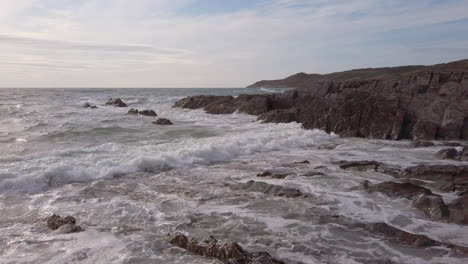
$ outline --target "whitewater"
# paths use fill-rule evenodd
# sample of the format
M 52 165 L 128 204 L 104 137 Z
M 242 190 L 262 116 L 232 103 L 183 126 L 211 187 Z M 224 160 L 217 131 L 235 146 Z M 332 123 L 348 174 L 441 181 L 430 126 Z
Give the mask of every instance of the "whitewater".
M 348 190 L 366 180 L 377 182 L 392 180 L 391 176 L 376 172 L 343 171 L 335 164 L 341 160 L 376 160 L 405 167 L 420 164 L 445 164 L 454 162 L 438 160 L 432 154 L 442 147 L 416 149 L 408 147 L 409 142 L 344 138 L 318 130 L 305 130 L 298 123 L 278 124 L 262 124 L 253 116 L 240 113 L 229 115 L 211 115 L 199 110 L 173 108 L 174 103 L 183 97 L 204 94 L 236 96 L 243 93 L 264 94 L 281 91 L 262 89 L 0 89 L 0 263 L 218 263 L 217 261 L 190 254 L 168 244 L 167 233 L 179 231 L 201 239 L 213 235 L 217 238 L 238 242 L 247 249 L 265 251 L 289 263 L 466 263 L 467 256 L 447 248 L 412 248 L 330 219 L 339 214 L 360 223 L 383 222 L 407 231 L 425 235 L 433 239 L 468 246 L 468 229 L 460 225 L 433 221 L 417 210 L 405 199 L 390 199 L 383 195 Z M 292 199 L 239 190 L 230 187 L 251 180 L 295 188 L 310 195 L 306 198 Z M 74 215 L 85 231 L 73 234 L 56 234 L 47 229 L 44 219 L 53 214 Z M 174 126 L 159 126 L 152 123 L 154 117 L 127 115 L 129 108 L 154 109 L 159 116 L 170 119 Z M 255 175 L 267 170 L 290 175 L 284 180 L 260 179 Z M 103 105 L 110 98 L 120 98 L 130 106 L 122 108 Z M 324 175 L 316 177 L 304 176 L 312 170 L 320 170 Z M 84 103 L 96 105 L 98 109 L 82 108 Z M 449 194 L 441 193 L 446 201 L 455 199 Z M 328 145 L 338 146 L 332 150 L 322 147 Z M 305 159 L 311 163 L 297 164 Z

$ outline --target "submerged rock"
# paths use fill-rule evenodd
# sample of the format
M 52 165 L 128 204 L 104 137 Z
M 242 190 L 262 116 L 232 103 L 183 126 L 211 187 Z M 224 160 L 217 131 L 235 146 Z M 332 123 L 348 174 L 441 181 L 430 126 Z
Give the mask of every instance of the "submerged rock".
M 233 189 L 238 190 L 242 190 L 252 192 L 260 192 L 269 195 L 291 198 L 304 197 L 308 197 L 299 190 L 294 188 L 285 187 L 277 185 L 274 185 L 263 182 L 256 182 L 252 180 L 245 183 L 238 184 L 232 186 Z
M 48 227 L 53 230 L 59 230 L 56 232 L 60 233 L 64 233 L 62 234 L 69 233 L 80 232 L 82 231 L 81 227 L 76 225 L 76 220 L 75 218 L 71 216 L 67 216 L 63 218 L 58 215 L 54 215 L 46 219 Z
M 416 141 L 412 141 L 411 145 L 416 148 L 427 147 L 431 147 L 436 145 L 433 142 L 420 140 L 414 140 Z
M 468 190 L 468 165 L 456 165 L 447 164 L 443 165 L 420 165 L 407 168 L 401 173 L 393 176 L 400 178 L 405 178 L 413 180 L 420 180 L 427 181 L 427 184 L 442 191 L 448 192 L 457 191 L 463 192 Z
M 127 115 L 135 115 L 139 114 L 139 110 L 137 109 L 131 108 L 127 113 Z
M 112 105 L 118 107 L 126 107 L 129 106 L 120 99 L 121 98 L 115 98 L 117 99 L 110 98 L 106 103 L 105 105 Z
M 170 237 L 170 243 L 175 246 L 185 249 L 193 254 L 205 257 L 214 258 L 221 261 L 226 264 L 283 264 L 285 263 L 274 258 L 267 252 L 258 252 L 250 253 L 244 250 L 238 243 L 232 242 L 219 242 L 211 235 L 206 241 L 198 241 L 194 239 L 190 239 L 186 236 L 178 232 L 169 235 Z
M 276 179 L 284 179 L 289 175 L 287 174 L 273 173 L 269 171 L 265 171 L 256 175 L 258 176 L 256 177 L 268 177 Z
M 141 115 L 155 117 L 157 116 L 156 112 L 153 110 L 143 110 L 138 113 Z
M 448 207 L 450 212 L 449 221 L 456 223 L 463 224 L 468 224 L 468 193 L 464 193 L 452 203 L 448 204 Z
M 340 162 L 339 163 L 341 168 L 346 170 L 361 171 L 365 172 L 366 171 L 376 171 L 379 165 L 380 167 L 381 163 L 376 161 L 342 161 Z
M 441 197 L 436 195 L 432 195 L 422 194 L 415 199 L 412 203 L 412 206 L 422 211 L 430 218 L 436 220 L 441 220 L 449 218 L 449 210 L 447 206 Z
M 401 183 L 389 181 L 376 184 L 372 184 L 367 180 L 362 183 L 362 185 L 352 189 L 360 189 L 365 190 L 370 193 L 374 192 L 378 192 L 383 193 L 390 197 L 395 198 L 405 198 L 410 199 L 422 194 L 427 195 L 432 195 L 432 193 L 429 189 L 416 185 L 412 183 Z
M 458 151 L 454 148 L 449 148 L 451 149 L 444 149 L 437 152 L 436 156 L 441 159 L 457 159 L 458 155 Z
M 163 118 L 159 118 L 155 121 L 153 121 L 153 124 L 162 125 L 173 125 L 173 124 L 169 119 Z
M 89 108 L 94 109 L 99 108 L 95 105 L 93 105 L 88 102 L 87 102 L 81 107 L 85 108 Z

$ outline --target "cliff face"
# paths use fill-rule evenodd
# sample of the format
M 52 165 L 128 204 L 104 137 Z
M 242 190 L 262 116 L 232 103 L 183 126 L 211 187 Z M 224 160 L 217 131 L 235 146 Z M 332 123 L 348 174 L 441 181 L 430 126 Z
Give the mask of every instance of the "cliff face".
M 382 68 L 372 68 L 358 69 L 321 75 L 322 74 L 313 74 L 299 73 L 283 79 L 277 80 L 263 80 L 249 86 L 246 88 L 304 88 L 312 86 L 318 81 L 326 81 L 324 80 L 340 82 L 359 80 L 384 80 L 399 79 L 416 74 L 422 71 L 459 71 L 468 65 L 468 59 L 455 62 L 430 66 L 424 66 L 420 65 L 412 66 L 388 67 Z
M 229 114 L 238 110 L 247 114 L 260 115 L 258 119 L 267 122 L 298 122 L 303 124 L 304 128 L 311 129 L 316 128 L 346 136 L 351 136 L 384 139 L 468 139 L 468 60 L 460 62 L 434 66 L 397 79 L 383 80 L 370 80 L 366 79 L 347 81 L 318 80 L 309 85 L 280 94 L 266 95 L 243 95 L 236 98 L 231 97 L 201 96 L 185 98 L 176 103 L 177 107 L 192 108 L 204 108 L 208 113 L 217 114 Z

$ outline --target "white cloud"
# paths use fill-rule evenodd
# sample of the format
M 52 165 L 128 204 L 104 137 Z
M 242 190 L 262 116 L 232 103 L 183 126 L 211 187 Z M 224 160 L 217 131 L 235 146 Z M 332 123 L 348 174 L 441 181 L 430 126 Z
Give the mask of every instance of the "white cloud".
M 445 1 L 436 5 L 431 0 L 402 1 L 364 0 L 281 0 L 271 1 L 254 9 L 247 9 L 234 12 L 196 15 L 181 14 L 178 10 L 196 0 L 0 0 L 0 86 L 51 86 L 92 87 L 103 86 L 130 87 L 134 86 L 153 87 L 202 87 L 243 86 L 259 79 L 280 77 L 300 71 L 324 72 L 344 69 L 348 67 L 416 63 L 423 63 L 429 51 L 422 49 L 411 56 L 405 53 L 415 49 L 398 45 L 382 45 L 370 48 L 361 46 L 363 41 L 372 39 L 372 35 L 387 31 L 422 26 L 468 18 L 468 1 Z

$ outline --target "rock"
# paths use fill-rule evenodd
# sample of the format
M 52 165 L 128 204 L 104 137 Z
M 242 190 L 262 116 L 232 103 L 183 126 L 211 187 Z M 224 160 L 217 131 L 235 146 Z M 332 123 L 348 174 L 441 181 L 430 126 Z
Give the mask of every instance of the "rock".
M 173 125 L 173 124 L 169 119 L 163 118 L 159 118 L 155 121 L 153 121 L 153 124 L 162 125 Z
M 139 114 L 141 115 L 155 117 L 157 116 L 156 112 L 153 110 L 142 110 L 144 111 L 140 111 Z
M 463 161 L 468 161 L 468 146 L 464 146 L 462 150 L 459 155 L 460 155 L 460 160 Z
M 140 112 L 138 111 L 140 110 L 131 108 L 127 113 L 129 115 L 136 115 Z
M 430 147 L 435 146 L 435 144 L 429 141 L 415 140 L 416 141 L 412 141 L 411 145 L 416 148 L 425 147 Z
M 238 243 L 232 242 L 218 242 L 212 235 L 206 240 L 201 242 L 194 239 L 190 239 L 186 236 L 178 232 L 176 233 L 170 234 L 170 243 L 175 246 L 182 248 L 196 255 L 217 259 L 227 264 L 285 264 L 282 261 L 275 259 L 267 252 L 256 252 L 250 253 L 243 249 Z
M 454 148 L 449 148 L 451 149 L 444 149 L 437 152 L 436 156 L 441 159 L 457 159 L 458 155 L 458 151 Z
M 444 146 L 458 147 L 462 146 L 462 144 L 458 142 L 444 142 L 443 145 Z
M 257 174 L 257 177 L 268 177 L 276 179 L 285 179 L 288 175 L 289 174 L 285 174 L 273 173 L 269 171 L 267 171 Z
M 460 198 L 458 198 L 453 202 L 449 204 L 448 205 L 449 210 L 450 212 L 449 221 L 456 223 L 463 224 L 468 224 L 468 193 L 464 193 Z
M 123 102 L 120 98 L 115 98 L 117 99 L 110 98 L 106 103 L 106 105 L 112 105 L 118 107 L 127 107 L 127 104 Z
M 307 160 L 303 160 L 305 161 L 294 162 L 293 165 L 298 165 L 309 164 L 311 163 Z
M 191 108 L 204 108 L 207 113 L 228 114 L 238 111 L 254 115 L 262 115 L 258 118 L 264 122 L 297 122 L 302 124 L 305 129 L 320 129 L 338 134 L 344 137 L 361 137 L 394 140 L 398 139 L 429 140 L 439 139 L 448 140 L 468 139 L 468 106 L 466 94 L 467 85 L 466 76 L 468 60 L 463 61 L 446 64 L 451 66 L 440 66 L 422 67 L 417 71 L 411 71 L 406 75 L 386 73 L 391 76 L 396 76 L 395 79 L 381 78 L 383 76 L 362 74 L 362 70 L 346 72 L 339 74 L 326 75 L 325 80 L 320 77 L 311 79 L 303 74 L 293 77 L 294 80 L 301 80 L 295 90 L 289 90 L 281 94 L 243 95 L 236 98 L 230 97 L 193 97 L 185 98 L 176 103 L 176 106 Z M 359 76 L 355 78 L 342 78 L 351 75 Z M 375 71 L 387 72 L 387 68 Z M 373 72 L 369 68 L 366 72 Z M 336 76 L 329 80 L 329 76 Z M 453 65 L 465 65 L 464 67 Z
M 449 216 L 449 209 L 440 196 L 423 194 L 417 197 L 412 203 L 413 207 L 414 207 L 422 211 L 429 217 L 432 219 L 437 220 L 447 219 Z
M 339 145 L 332 143 L 328 143 L 320 145 L 318 149 L 323 150 L 332 150 L 337 149 L 335 148 Z
M 427 195 L 432 195 L 432 193 L 429 189 L 410 183 L 402 183 L 387 181 L 389 182 L 384 182 L 377 184 L 372 184 L 368 181 L 364 181 L 360 189 L 364 189 L 370 193 L 374 192 L 378 192 L 383 193 L 390 197 L 395 198 L 405 198 L 410 199 L 422 194 Z M 359 187 L 355 188 L 352 189 L 359 189 Z
M 401 173 L 393 176 L 399 178 L 403 178 L 415 180 L 419 180 L 426 181 L 427 185 L 445 192 L 450 192 L 457 191 L 461 192 L 468 191 L 468 165 L 454 165 L 449 164 L 445 165 L 420 165 L 407 168 Z
M 364 171 L 362 172 L 369 171 L 375 171 L 381 163 L 376 161 L 340 161 L 339 164 L 340 164 L 340 168 L 347 170 L 358 171 Z
M 95 105 L 91 105 L 91 104 L 87 102 L 81 107 L 85 108 L 89 108 L 94 109 L 99 108 Z
M 81 227 L 76 225 L 76 221 L 74 217 L 70 216 L 65 217 L 63 218 L 58 215 L 55 215 L 55 214 L 50 217 L 46 218 L 47 224 L 48 227 L 53 230 L 56 230 L 56 233 L 65 234 L 70 233 L 81 232 L 82 228 Z
M 373 223 L 364 225 L 364 229 L 374 233 L 380 234 L 386 237 L 398 240 L 409 246 L 419 248 L 429 247 L 436 246 L 441 246 L 451 248 L 459 251 L 463 253 L 468 254 L 468 248 L 463 246 L 456 245 L 448 243 L 436 241 L 424 235 L 413 234 L 389 225 L 385 223 Z
M 230 186 L 235 190 L 243 190 L 249 192 L 260 192 L 269 195 L 289 198 L 308 197 L 299 190 L 294 188 L 290 188 L 277 185 L 274 185 L 263 182 L 256 182 L 252 180 L 247 182 L 236 185 Z
M 315 171 L 311 171 L 309 172 L 308 172 L 302 175 L 302 176 L 309 177 L 322 176 L 326 175 L 324 173 Z

